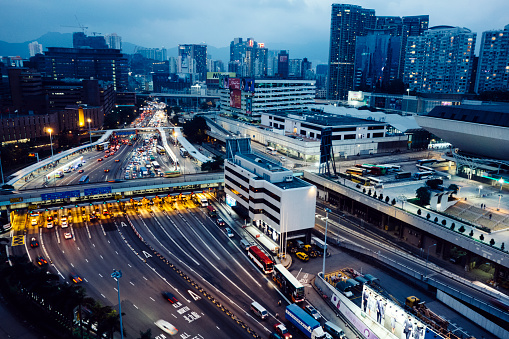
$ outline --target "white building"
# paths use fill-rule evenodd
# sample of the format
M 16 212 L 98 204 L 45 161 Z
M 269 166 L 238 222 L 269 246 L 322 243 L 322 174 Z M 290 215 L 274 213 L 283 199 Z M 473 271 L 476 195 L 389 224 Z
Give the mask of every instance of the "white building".
M 109 48 L 112 49 L 117 49 L 121 50 L 122 48 L 122 38 L 115 33 L 111 33 L 113 34 L 107 34 L 105 37 L 106 42 Z
M 269 111 L 278 111 L 302 109 L 303 110 L 310 109 L 315 104 L 314 100 L 316 91 L 315 80 L 293 80 L 249 79 L 254 81 L 254 92 L 243 90 L 232 93 L 232 89 L 219 89 L 220 101 L 220 107 L 223 112 L 227 114 L 243 115 L 253 119 L 259 119 L 262 112 Z M 240 108 L 232 107 L 232 94 L 240 95 Z
M 404 82 L 408 84 L 410 89 L 423 93 L 467 93 L 469 89 L 474 57 L 476 34 L 465 28 L 446 26 L 435 26 L 424 32 L 424 36 L 414 36 L 408 37 L 404 70 Z
M 279 242 L 281 233 L 286 233 L 288 239 L 308 235 L 314 226 L 317 191 L 316 187 L 300 179 L 294 177 L 292 171 L 282 167 L 276 163 L 253 154 L 236 154 L 233 160 L 225 160 L 225 193 L 236 201 L 237 205 L 249 213 L 249 217 L 258 228 L 273 240 Z
M 43 54 L 43 46 L 36 41 L 35 41 L 28 44 L 30 56 L 31 57 L 35 56 L 37 54 Z

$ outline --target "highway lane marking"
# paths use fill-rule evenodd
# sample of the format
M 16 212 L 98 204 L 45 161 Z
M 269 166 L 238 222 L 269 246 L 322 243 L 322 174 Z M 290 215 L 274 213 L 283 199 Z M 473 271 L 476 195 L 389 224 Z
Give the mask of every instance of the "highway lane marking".
M 85 258 L 85 261 L 88 263 L 89 262 L 88 259 Z
M 62 279 L 66 279 L 65 278 L 62 274 L 54 264 L 52 264 L 53 268 L 58 272 L 56 273 L 62 277 Z
M 101 295 L 103 298 L 107 298 L 104 296 L 105 295 L 101 293 Z
M 55 232 L 58 242 L 59 245 L 60 243 L 60 239 L 59 234 L 57 229 L 59 228 L 57 227 L 55 227 Z
M 88 224 L 89 223 L 85 222 L 86 229 L 89 237 L 90 240 L 91 238 L 91 234 L 89 229 Z
M 103 256 L 101 255 L 100 254 L 100 258 L 104 260 Z
M 118 255 L 119 254 L 118 251 L 116 251 L 114 252 Z
M 70 264 L 74 269 L 74 266 L 71 262 Z
M 102 279 L 104 277 L 99 273 L 99 275 Z
M 78 245 L 77 249 L 80 251 L 80 247 Z
M 94 248 L 96 247 L 94 243 L 92 244 Z
M 128 263 L 127 265 L 132 268 L 132 266 Z
M 43 228 L 39 228 L 39 237 L 44 254 L 45 253 L 47 260 L 49 260 L 51 263 L 51 259 L 48 252 L 47 252 L 43 239 L 42 234 L 43 236 L 42 229 Z
M 74 241 L 76 242 L 76 239 L 74 231 L 73 226 L 69 227 L 71 228 L 71 233 Z
M 143 275 L 143 279 L 147 281 L 149 280 L 144 276 Z
M 152 297 L 148 297 L 153 301 L 155 301 Z
M 133 286 L 135 286 L 133 282 L 130 281 L 130 284 Z
M 117 292 L 118 294 L 118 292 L 117 288 L 114 288 L 115 292 Z
M 137 309 L 139 309 L 134 303 L 133 306 Z
M 99 221 L 102 231 L 104 235 L 105 237 L 106 235 L 106 234 L 103 226 L 101 222 Z

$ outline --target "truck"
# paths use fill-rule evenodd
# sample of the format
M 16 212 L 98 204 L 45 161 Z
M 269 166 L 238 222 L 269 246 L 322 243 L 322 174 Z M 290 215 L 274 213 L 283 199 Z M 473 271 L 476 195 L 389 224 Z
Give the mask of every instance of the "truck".
M 286 307 L 285 314 L 285 318 L 302 332 L 307 338 L 314 339 L 328 339 L 332 337 L 329 334 L 325 332 L 321 326 L 319 321 L 315 320 L 312 316 L 307 313 L 300 307 L 296 304 L 291 304 Z

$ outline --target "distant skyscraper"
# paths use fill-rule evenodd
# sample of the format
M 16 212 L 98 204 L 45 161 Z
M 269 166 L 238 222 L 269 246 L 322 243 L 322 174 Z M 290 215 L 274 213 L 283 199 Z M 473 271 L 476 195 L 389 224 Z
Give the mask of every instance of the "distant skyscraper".
M 302 60 L 301 67 L 301 78 L 304 79 L 309 79 L 308 74 L 307 76 L 308 71 L 311 71 L 312 69 L 312 62 L 308 61 L 307 57 Z
M 107 49 L 108 47 L 104 36 L 86 36 L 84 32 L 74 32 L 73 35 L 73 47 L 76 48 L 81 48 L 86 47 L 84 48 L 101 49 Z
M 348 96 L 348 91 L 353 89 L 355 48 L 356 37 L 366 35 L 366 30 L 371 29 L 375 27 L 375 10 L 371 9 L 365 9 L 357 5 L 341 4 L 332 4 L 330 37 L 329 60 L 329 64 L 327 96 L 328 100 L 346 100 Z
M 110 49 L 117 49 L 121 50 L 122 48 L 122 38 L 115 33 L 113 33 L 105 36 L 105 39 L 107 44 Z
M 301 69 L 302 59 L 290 59 L 288 65 L 288 78 L 293 79 L 301 79 Z
M 43 52 L 43 46 L 36 41 L 35 41 L 28 44 L 30 56 L 31 57 L 35 56 L 37 54 L 42 54 Z
M 477 73 L 477 79 L 474 92 L 479 93 L 486 91 L 505 90 L 509 90 L 509 25 L 505 25 L 504 30 L 495 30 L 483 32 L 480 49 Z
M 288 79 L 289 73 L 289 56 L 288 51 L 284 50 L 281 50 L 278 55 L 278 68 L 277 77 L 281 78 L 282 79 Z
M 237 73 L 237 76 L 250 77 L 256 77 L 258 78 L 266 76 L 268 71 L 268 49 L 264 47 L 264 43 L 258 43 L 252 38 L 247 38 L 247 40 L 243 40 L 243 38 L 235 38 L 230 44 L 230 62 L 228 71 Z
M 268 52 L 267 65 L 267 76 L 270 77 L 274 77 L 277 73 L 278 59 L 278 55 L 279 51 L 275 50 L 269 50 Z
M 389 83 L 398 78 L 398 71 L 400 59 L 399 52 L 400 54 L 401 37 L 391 35 L 392 29 L 377 29 L 375 30 L 369 30 L 366 36 L 357 37 L 355 53 L 355 68 L 354 89 L 368 91 L 374 90 L 375 88 L 382 89 L 386 88 Z
M 189 74 L 199 74 L 199 80 L 205 81 L 206 77 L 207 67 L 207 45 L 203 44 L 179 44 L 178 49 L 178 73 Z
M 431 28 L 421 36 L 409 36 L 405 59 L 404 82 L 408 84 L 409 88 L 418 92 L 427 93 L 467 93 L 470 85 L 470 80 L 473 64 L 476 34 L 465 28 L 446 26 L 437 26 Z
M 150 59 L 160 61 L 164 61 L 168 60 L 167 53 L 167 49 L 163 48 L 154 48 L 136 47 L 135 54 L 139 54 L 148 59 Z

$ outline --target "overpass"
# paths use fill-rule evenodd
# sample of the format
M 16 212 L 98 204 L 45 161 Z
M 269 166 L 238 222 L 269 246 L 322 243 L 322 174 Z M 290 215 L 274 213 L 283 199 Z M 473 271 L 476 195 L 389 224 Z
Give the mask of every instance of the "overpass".
M 210 129 L 207 133 L 209 136 L 219 140 L 225 143 L 227 138 L 235 138 L 236 136 L 218 124 L 210 118 L 204 115 L 199 115 L 204 118 L 207 124 L 207 125 Z

